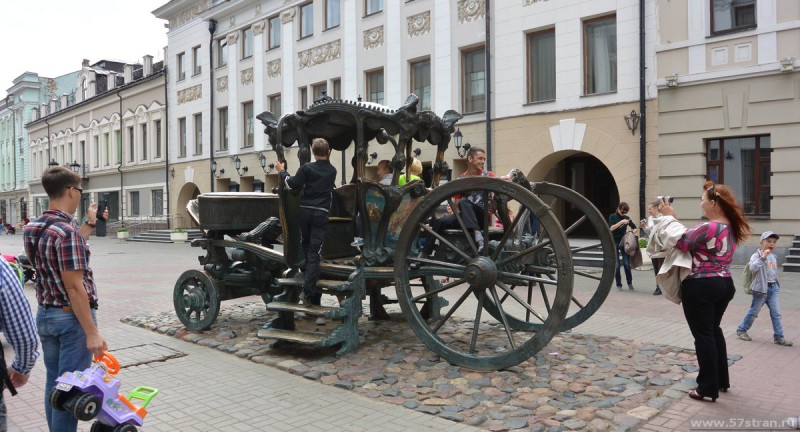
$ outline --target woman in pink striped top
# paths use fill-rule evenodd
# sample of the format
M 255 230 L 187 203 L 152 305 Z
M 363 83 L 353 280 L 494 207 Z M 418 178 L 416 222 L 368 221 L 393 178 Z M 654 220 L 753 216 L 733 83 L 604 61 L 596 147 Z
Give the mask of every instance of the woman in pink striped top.
M 694 399 L 716 401 L 720 391 L 726 392 L 730 385 L 727 360 L 726 342 L 720 326 L 723 315 L 735 292 L 735 288 L 729 269 L 737 244 L 749 237 L 751 230 L 740 206 L 727 186 L 710 182 L 705 183 L 701 203 L 704 215 L 708 220 L 688 229 L 675 246 L 680 250 L 689 252 L 692 257 L 692 272 L 681 284 L 681 297 L 685 317 L 694 338 L 699 367 L 697 379 L 697 388 L 690 391 L 689 396 Z M 675 212 L 669 202 L 663 201 L 658 208 L 664 216 L 674 216 Z

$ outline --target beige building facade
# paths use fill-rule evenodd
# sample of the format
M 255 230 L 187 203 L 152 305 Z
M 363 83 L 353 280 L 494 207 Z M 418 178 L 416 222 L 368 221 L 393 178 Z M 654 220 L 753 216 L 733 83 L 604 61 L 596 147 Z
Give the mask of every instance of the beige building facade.
M 800 61 L 800 2 L 776 0 L 658 0 L 659 37 L 657 51 L 659 94 L 659 191 L 674 196 L 676 209 L 687 224 L 699 222 L 702 213 L 698 205 L 703 182 L 708 179 L 726 184 L 735 191 L 755 233 L 771 230 L 784 235 L 778 245 L 791 245 L 790 235 L 798 232 L 798 216 L 796 210 L 800 205 L 800 198 L 793 186 L 800 180 L 800 142 L 797 138 L 800 134 Z M 747 243 L 752 246 L 759 242 L 756 235 Z

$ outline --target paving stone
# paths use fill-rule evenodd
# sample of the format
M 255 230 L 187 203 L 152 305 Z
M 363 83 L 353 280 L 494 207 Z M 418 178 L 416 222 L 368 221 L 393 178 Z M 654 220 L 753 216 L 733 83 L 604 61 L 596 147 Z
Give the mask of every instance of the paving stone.
M 476 415 L 466 420 L 465 423 L 472 426 L 479 426 L 481 425 L 487 421 L 488 417 L 484 415 Z
M 524 428 L 528 425 L 527 421 L 523 419 L 512 419 L 505 423 L 509 430 L 512 430 Z
M 578 419 L 571 419 L 573 420 L 568 420 L 562 423 L 564 427 L 565 427 L 571 430 L 576 430 L 581 429 L 585 427 L 587 423 L 585 421 Z
M 452 412 L 446 412 L 446 411 L 438 414 L 439 417 L 452 421 L 458 422 L 462 422 L 466 419 L 465 418 L 464 416 L 458 413 Z

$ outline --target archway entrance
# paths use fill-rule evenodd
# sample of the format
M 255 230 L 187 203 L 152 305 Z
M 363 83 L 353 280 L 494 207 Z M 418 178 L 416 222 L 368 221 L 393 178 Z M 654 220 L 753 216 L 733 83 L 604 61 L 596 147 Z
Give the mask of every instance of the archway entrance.
M 177 217 L 175 218 L 173 228 L 180 227 L 184 228 L 195 227 L 194 221 L 191 218 L 186 208 L 189 201 L 196 198 L 200 193 L 199 188 L 193 183 L 185 183 L 178 195 L 177 206 L 175 212 L 174 212 Z
M 563 185 L 577 192 L 594 204 L 605 218 L 614 212 L 619 202 L 619 192 L 613 177 L 607 167 L 598 159 L 590 154 L 580 152 L 572 155 L 561 160 L 554 165 L 545 179 L 546 181 Z M 583 214 L 570 206 L 565 205 L 553 208 L 562 226 L 568 227 L 581 217 Z M 580 224 L 574 233 L 576 235 L 591 235 L 591 233 L 581 231 L 590 228 L 584 224 Z

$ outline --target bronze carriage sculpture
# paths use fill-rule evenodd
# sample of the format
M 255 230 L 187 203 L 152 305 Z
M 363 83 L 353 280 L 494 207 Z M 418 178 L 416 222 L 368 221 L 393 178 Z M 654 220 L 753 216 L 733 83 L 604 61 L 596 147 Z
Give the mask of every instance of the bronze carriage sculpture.
M 279 159 L 285 162 L 285 148 L 297 144 L 299 164 L 309 163 L 311 139 L 325 137 L 336 152 L 355 146 L 352 182 L 335 189 L 318 286 L 339 298 L 339 305 L 328 307 L 297 304 L 302 280 L 296 276 L 304 265 L 297 226 L 298 198 L 280 185 L 275 193 L 204 193 L 188 208 L 205 235 L 191 244 L 207 251 L 200 259 L 202 270 L 187 270 L 176 282 L 173 301 L 179 318 L 191 331 L 209 328 L 219 314 L 220 301 L 258 294 L 277 316 L 259 331 L 259 337 L 318 346 L 340 345 L 339 356 L 358 348 L 358 318 L 362 313 L 362 299 L 369 295 L 370 319 L 384 317 L 387 298 L 380 290 L 394 285 L 401 312 L 419 338 L 433 351 L 451 363 L 474 369 L 501 369 L 523 362 L 544 347 L 560 331 L 570 329 L 585 321 L 601 306 L 611 288 L 617 252 L 604 218 L 590 202 L 570 189 L 544 182 L 530 183 L 518 170 L 512 182 L 491 178 L 464 178 L 438 185 L 446 165 L 443 158 L 460 114 L 450 110 L 440 118 L 430 111 L 417 111 L 417 97 L 413 95 L 397 110 L 370 103 L 324 98 L 305 110 L 277 118 L 267 111 L 258 116 Z M 430 227 L 431 218 L 440 217 L 444 201 L 456 209 L 455 198 L 466 192 L 483 194 L 485 205 L 483 229 L 487 244 L 480 252 L 456 213 L 460 228 L 436 234 Z M 414 141 L 436 145 L 431 189 L 419 180 L 398 187 L 399 172 L 409 164 Z M 365 179 L 369 142 L 393 145 L 395 175 L 389 187 Z M 303 331 L 294 318 L 297 312 L 329 318 L 338 325 L 329 332 Z M 575 267 L 573 257 L 586 250 L 600 251 L 601 265 L 594 271 Z M 567 206 L 582 215 L 564 230 L 552 209 Z M 425 259 L 418 256 L 420 237 L 436 242 L 435 252 Z M 592 233 L 592 242 L 578 241 L 571 235 L 579 225 Z M 590 287 L 573 292 L 574 278 L 588 279 Z M 350 244 L 358 231 L 365 244 L 357 248 Z M 538 221 L 538 228 L 528 229 L 531 220 Z M 491 225 L 495 218 L 503 227 Z M 507 209 L 517 209 L 513 218 Z

